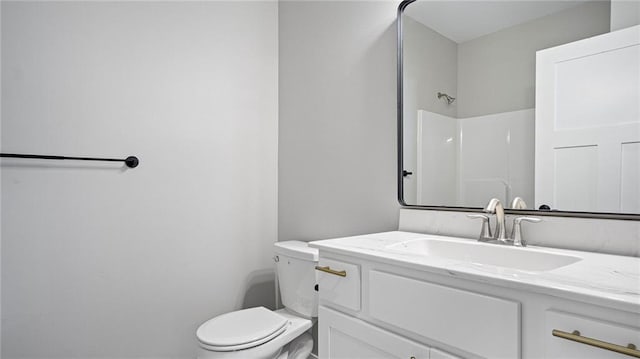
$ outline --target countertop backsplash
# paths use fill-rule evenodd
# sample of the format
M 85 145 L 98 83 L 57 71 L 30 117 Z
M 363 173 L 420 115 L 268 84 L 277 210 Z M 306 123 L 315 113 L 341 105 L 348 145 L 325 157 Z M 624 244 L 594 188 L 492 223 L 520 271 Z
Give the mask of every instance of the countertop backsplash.
M 585 218 L 538 216 L 542 221 L 538 223 L 529 223 L 523 222 L 522 227 L 523 236 L 529 245 L 569 249 L 612 254 L 629 256 L 640 257 L 640 221 Z M 467 218 L 467 212 L 442 211 L 401 208 L 399 216 L 399 230 L 404 231 L 455 236 L 469 238 L 477 238 L 480 232 L 481 226 L 480 221 Z M 510 234 L 514 215 L 506 215 L 507 234 Z

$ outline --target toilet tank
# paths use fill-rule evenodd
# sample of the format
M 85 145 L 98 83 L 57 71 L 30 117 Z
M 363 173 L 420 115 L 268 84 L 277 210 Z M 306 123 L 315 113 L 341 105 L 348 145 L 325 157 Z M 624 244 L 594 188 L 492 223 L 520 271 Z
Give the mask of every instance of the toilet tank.
M 306 242 L 298 241 L 284 241 L 274 243 L 274 249 L 278 280 L 282 303 L 287 309 L 307 318 L 317 317 L 318 303 L 318 293 L 315 289 L 317 282 L 315 266 L 318 264 L 318 250 L 314 248 L 310 248 Z

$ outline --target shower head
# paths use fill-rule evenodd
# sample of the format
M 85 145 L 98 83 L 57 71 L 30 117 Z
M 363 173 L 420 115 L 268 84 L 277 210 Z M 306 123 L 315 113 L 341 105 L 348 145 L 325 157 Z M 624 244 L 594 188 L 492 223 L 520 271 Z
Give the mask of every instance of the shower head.
M 453 97 L 452 97 L 445 93 L 438 92 L 437 95 L 438 99 L 440 99 L 444 98 L 448 105 L 450 105 L 457 99 Z

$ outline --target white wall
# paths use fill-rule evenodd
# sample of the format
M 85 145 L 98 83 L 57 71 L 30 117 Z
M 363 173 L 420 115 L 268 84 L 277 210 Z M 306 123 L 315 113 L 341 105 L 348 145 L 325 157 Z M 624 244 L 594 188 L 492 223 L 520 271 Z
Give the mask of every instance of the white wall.
M 279 122 L 279 240 L 299 239 L 310 240 L 393 229 L 397 227 L 398 204 L 396 200 L 396 33 L 395 22 L 397 1 L 284 1 L 279 4 L 280 115 Z
M 460 44 L 458 48 L 458 118 L 469 117 L 526 109 L 535 107 L 535 51 L 609 32 L 610 13 L 608 1 L 594 1 L 565 10 L 561 12 L 506 29 Z
M 2 152 L 108 156 L 138 155 L 142 163 L 135 169 L 123 169 L 120 164 L 2 160 L 2 310 L 3 358 L 144 358 L 194 357 L 196 327 L 208 318 L 246 305 L 273 302 L 271 247 L 277 236 L 277 2 L 2 2 Z

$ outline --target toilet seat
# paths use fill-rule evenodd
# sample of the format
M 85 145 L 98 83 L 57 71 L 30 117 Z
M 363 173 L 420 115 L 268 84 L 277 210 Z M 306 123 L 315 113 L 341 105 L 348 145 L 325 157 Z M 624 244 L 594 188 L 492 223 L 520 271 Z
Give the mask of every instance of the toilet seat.
M 263 307 L 256 307 L 243 310 L 227 313 L 209 320 L 201 325 L 197 330 L 196 335 L 201 344 L 209 350 L 218 351 L 235 351 L 258 346 L 275 338 L 281 334 L 286 330 L 288 322 L 287 318 Z

